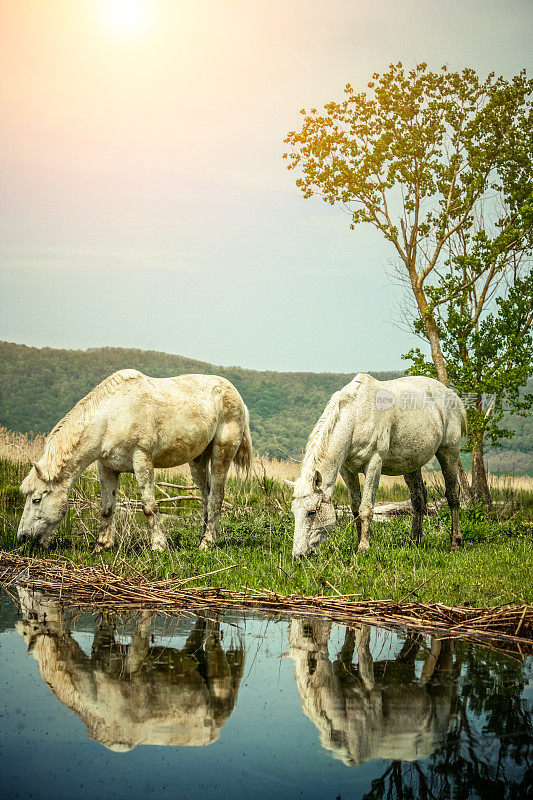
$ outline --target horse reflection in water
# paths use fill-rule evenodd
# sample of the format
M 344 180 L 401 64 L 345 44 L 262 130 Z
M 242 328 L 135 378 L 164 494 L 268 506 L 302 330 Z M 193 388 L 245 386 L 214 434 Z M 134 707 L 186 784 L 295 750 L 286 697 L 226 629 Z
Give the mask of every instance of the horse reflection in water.
M 115 751 L 127 751 L 141 744 L 181 746 L 203 746 L 216 741 L 234 708 L 244 667 L 244 649 L 241 643 L 222 650 L 219 622 L 199 615 L 182 649 L 150 645 L 150 614 L 145 612 L 139 616 L 129 645 L 117 644 L 114 625 L 101 621 L 94 634 L 91 656 L 87 656 L 72 636 L 65 623 L 61 604 L 18 589 L 24 618 L 17 625 L 39 667 L 41 677 L 58 699 L 82 718 L 92 739 Z
M 347 628 L 344 643 L 335 661 L 330 660 L 328 650 L 331 622 L 292 620 L 289 628 L 290 656 L 294 659 L 295 676 L 304 712 L 318 729 L 323 747 L 330 750 L 347 765 L 357 765 L 372 759 L 384 759 L 413 761 L 429 756 L 446 735 L 450 722 L 453 697 L 452 668 L 452 642 L 431 640 L 431 649 L 424 663 L 420 680 L 415 675 L 415 660 L 422 642 L 421 635 L 408 637 L 397 659 L 374 661 L 370 651 L 370 628 L 366 625 L 355 631 Z M 356 649 L 359 663 L 354 667 L 353 658 Z

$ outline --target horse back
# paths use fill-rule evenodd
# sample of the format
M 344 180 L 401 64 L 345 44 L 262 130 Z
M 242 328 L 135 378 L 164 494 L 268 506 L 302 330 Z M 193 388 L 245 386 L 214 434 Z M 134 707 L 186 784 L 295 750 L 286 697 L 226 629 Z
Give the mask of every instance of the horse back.
M 404 474 L 418 469 L 429 461 L 441 446 L 458 448 L 463 428 L 463 406 L 456 394 L 437 380 L 420 376 L 409 376 L 387 381 L 379 381 L 367 375 L 358 375 L 360 386 L 354 397 L 354 438 L 352 450 L 360 452 L 364 462 L 372 452 L 379 452 L 383 460 L 383 473 L 388 474 Z
M 127 462 L 135 449 L 139 448 L 152 455 L 154 466 L 163 467 L 180 465 L 193 459 L 203 452 L 215 436 L 220 426 L 235 416 L 242 427 L 245 416 L 245 406 L 237 391 L 230 382 L 217 376 L 207 375 L 185 375 L 169 378 L 150 378 L 142 375 L 139 380 L 126 383 L 110 398 L 101 412 L 104 430 L 102 448 L 108 455 L 107 460 L 113 463 L 115 452 L 117 461 Z

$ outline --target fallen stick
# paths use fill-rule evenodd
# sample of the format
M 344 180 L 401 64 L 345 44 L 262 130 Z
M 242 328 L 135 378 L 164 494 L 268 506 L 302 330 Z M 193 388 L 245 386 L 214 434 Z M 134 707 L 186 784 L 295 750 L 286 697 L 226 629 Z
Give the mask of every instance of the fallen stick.
M 413 516 L 413 508 L 410 500 L 404 501 L 390 502 L 380 502 L 375 504 L 374 508 L 373 517 L 374 521 L 379 522 L 399 516 Z M 429 516 L 435 515 L 440 507 L 443 505 L 444 501 L 440 500 L 436 501 L 428 502 L 426 514 Z M 351 508 L 348 506 L 338 506 L 337 510 L 344 513 L 351 513 Z
M 420 588 L 426 584 L 437 574 L 438 574 L 438 571 L 435 571 L 434 573 L 422 582 L 416 587 L 403 597 L 401 599 L 398 603 L 403 603 L 408 597 L 417 592 Z
M 158 504 L 177 501 L 188 500 L 197 500 L 202 502 L 202 497 L 195 495 L 182 495 L 178 496 L 174 496 L 166 498 L 161 498 L 157 500 Z
M 168 482 L 162 481 L 155 482 L 155 486 L 158 487 L 165 486 L 163 487 L 173 488 L 181 490 L 194 491 L 198 490 L 198 487 L 194 485 L 192 486 L 180 485 Z
M 524 606 L 524 609 L 518 625 L 515 631 L 515 636 L 517 636 L 522 626 L 527 610 L 527 606 Z
M 235 564 L 225 567 L 212 571 L 202 574 L 179 580 L 178 585 L 180 586 L 193 580 L 196 580 L 202 578 L 225 571 L 236 568 L 238 566 Z

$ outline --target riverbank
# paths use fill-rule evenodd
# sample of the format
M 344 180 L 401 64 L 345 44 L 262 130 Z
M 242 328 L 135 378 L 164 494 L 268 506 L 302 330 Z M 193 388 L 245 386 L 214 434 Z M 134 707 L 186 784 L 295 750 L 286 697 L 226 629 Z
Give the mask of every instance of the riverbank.
M 73 603 L 86 610 L 125 613 L 136 611 L 161 611 L 172 614 L 210 609 L 215 612 L 222 610 L 259 609 L 265 613 L 308 615 L 325 618 L 338 623 L 356 625 L 367 624 L 404 625 L 421 631 L 479 639 L 494 639 L 515 647 L 526 646 L 528 651 L 533 645 L 533 606 L 502 605 L 494 608 L 453 607 L 438 603 L 412 602 L 413 590 L 397 603 L 391 600 L 362 600 L 359 593 L 307 596 L 295 594 L 283 595 L 270 591 L 256 592 L 244 586 L 239 592 L 211 586 L 201 587 L 194 584 L 237 567 L 228 567 L 188 578 L 175 577 L 160 581 L 147 581 L 140 572 L 126 568 L 116 572 L 105 566 L 76 565 L 66 558 L 46 559 L 25 557 L 0 551 L 0 584 L 7 588 L 14 586 L 27 589 L 46 599 Z
M 155 554 L 149 548 L 145 517 L 138 509 L 137 487 L 131 475 L 122 475 L 117 516 L 117 548 L 99 555 L 94 552 L 98 528 L 99 485 L 94 472 L 88 470 L 74 487 L 71 506 L 49 550 L 36 549 L 32 556 L 69 559 L 73 564 L 107 567 L 124 574 L 140 573 L 148 581 L 195 578 L 194 585 L 220 587 L 233 591 L 274 592 L 280 595 L 300 594 L 305 596 L 355 594 L 363 600 L 388 600 L 398 603 L 407 597 L 413 601 L 459 606 L 490 607 L 506 604 L 520 605 L 533 603 L 533 552 L 532 491 L 502 486 L 495 494 L 495 509 L 490 513 L 478 507 L 461 510 L 463 546 L 459 552 L 449 552 L 449 514 L 446 504 L 424 522 L 424 533 L 419 547 L 409 544 L 410 517 L 399 517 L 372 525 L 370 552 L 356 557 L 357 538 L 349 513 L 340 513 L 335 530 L 324 542 L 317 556 L 296 564 L 291 559 L 293 520 L 290 511 L 291 489 L 267 475 L 258 475 L 245 483 L 234 477 L 228 480 L 225 511 L 216 548 L 209 552 L 199 552 L 202 517 L 187 474 L 158 474 L 162 523 L 169 541 L 169 551 Z M 19 546 L 15 535 L 24 501 L 17 488 L 29 465 L 0 459 L 0 550 L 29 556 L 28 545 Z M 403 500 L 401 486 L 381 489 L 377 500 Z M 346 488 L 340 484 L 335 491 L 334 501 L 339 508 L 347 503 Z M 439 484 L 428 484 L 428 494 L 434 503 L 442 499 Z M 207 573 L 215 573 L 205 578 L 195 577 Z

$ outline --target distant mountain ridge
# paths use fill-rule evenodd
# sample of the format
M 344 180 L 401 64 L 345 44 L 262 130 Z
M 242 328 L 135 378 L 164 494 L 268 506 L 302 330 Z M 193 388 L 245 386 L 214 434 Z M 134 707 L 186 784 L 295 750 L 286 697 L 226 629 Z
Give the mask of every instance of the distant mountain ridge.
M 123 368 L 134 368 L 154 377 L 167 377 L 190 372 L 218 374 L 227 378 L 237 387 L 249 409 L 253 445 L 260 453 L 278 458 L 297 457 L 303 450 L 309 434 L 332 394 L 351 380 L 356 373 L 368 371 L 382 381 L 405 374 L 401 371 L 376 372 L 366 369 L 367 365 L 354 365 L 353 373 L 323 373 L 256 371 L 233 366 L 225 367 L 181 356 L 155 351 L 107 347 L 84 350 L 71 350 L 29 347 L 19 344 L 0 342 L 0 425 L 14 431 L 45 433 L 82 397 L 109 374 Z M 504 419 L 504 426 L 516 431 L 514 438 L 504 441 L 498 451 L 488 451 L 489 467 L 493 470 L 521 473 L 533 471 L 533 417 L 512 416 Z
M 248 370 L 236 366 L 226 367 L 163 352 L 108 347 L 83 350 L 68 350 L 49 348 L 37 348 L 0 341 L 0 424 L 9 429 L 24 432 L 46 433 L 82 397 L 108 375 L 120 369 L 134 368 L 154 377 L 166 377 L 187 373 L 209 373 L 224 376 L 237 387 L 249 409 L 252 435 L 254 446 L 260 453 L 279 458 L 298 455 L 304 447 L 310 432 L 331 395 L 351 380 L 356 373 L 364 370 L 364 366 L 350 374 L 330 373 L 298 373 Z M 400 371 L 371 373 L 383 380 L 402 375 Z

